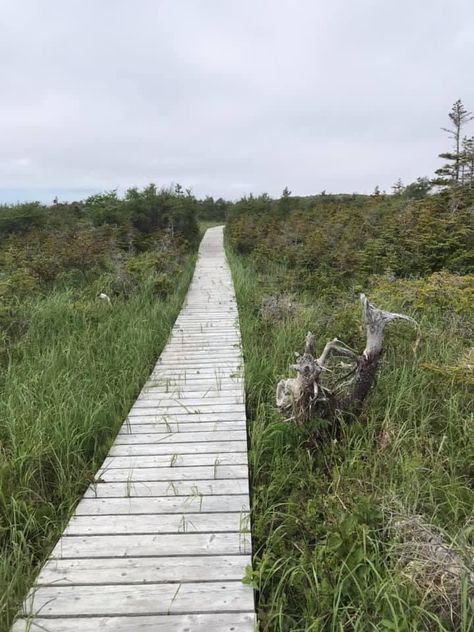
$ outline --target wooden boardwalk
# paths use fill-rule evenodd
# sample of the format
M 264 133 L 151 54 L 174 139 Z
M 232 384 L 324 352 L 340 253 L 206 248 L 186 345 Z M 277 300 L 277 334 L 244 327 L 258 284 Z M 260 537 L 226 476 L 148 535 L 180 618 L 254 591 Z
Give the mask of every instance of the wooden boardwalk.
M 39 575 L 36 584 L 25 601 L 22 616 L 13 626 L 13 632 L 99 632 L 253 632 L 255 622 L 253 590 L 240 582 L 251 559 L 246 423 L 240 333 L 233 285 L 223 250 L 222 227 L 208 229 L 201 245 L 194 277 L 182 310 L 152 374 L 132 408 L 94 482 L 85 493 L 65 531 Z

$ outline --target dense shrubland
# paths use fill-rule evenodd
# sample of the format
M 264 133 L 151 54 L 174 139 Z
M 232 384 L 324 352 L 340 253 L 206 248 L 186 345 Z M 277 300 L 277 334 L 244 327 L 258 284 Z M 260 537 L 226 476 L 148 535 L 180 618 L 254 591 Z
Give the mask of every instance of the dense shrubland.
M 450 209 L 448 192 L 412 202 L 400 196 L 377 195 L 368 197 L 356 196 L 341 201 L 337 196 L 321 196 L 310 204 L 300 205 L 298 198 L 287 200 L 288 211 L 282 216 L 280 202 L 274 202 L 268 198 L 246 199 L 236 204 L 230 216 L 228 233 L 229 243 L 237 253 L 251 255 L 255 265 L 263 270 L 268 262 L 279 262 L 284 270 L 281 284 L 289 288 L 316 289 L 321 293 L 358 284 L 364 286 L 372 275 L 385 275 L 395 278 L 423 276 L 443 270 L 459 275 L 474 272 L 474 240 L 472 207 L 468 204 L 454 212 Z
M 185 256 L 195 245 L 200 233 L 196 219 L 197 201 L 188 193 L 183 193 L 181 189 L 157 191 L 152 184 L 142 191 L 131 188 L 122 199 L 114 192 L 94 196 L 80 203 L 54 204 L 50 207 L 37 204 L 26 204 L 9 207 L 0 207 L 0 318 L 4 339 L 11 340 L 21 331 L 25 323 L 19 316 L 22 299 L 43 295 L 53 289 L 61 287 L 78 288 L 86 287 L 88 292 L 95 290 L 107 293 L 111 298 L 131 296 L 134 292 L 143 290 L 144 285 L 162 299 L 172 287 L 174 277 Z
M 95 196 L 81 203 L 46 206 L 34 204 L 0 208 L 0 321 L 2 334 L 0 352 L 0 629 L 7 630 L 24 593 L 30 586 L 36 569 L 61 532 L 70 511 L 101 463 L 116 432 L 160 352 L 179 309 L 192 272 L 193 253 L 198 242 L 197 200 L 180 189 L 158 191 L 152 185 L 141 191 L 132 189 L 121 199 L 114 193 Z
M 473 193 L 471 187 L 451 186 L 431 195 L 424 179 L 408 187 L 398 186 L 392 195 L 292 197 L 286 189 L 280 201 L 264 196 L 240 200 L 230 212 L 226 233 L 237 293 L 244 346 L 247 401 L 250 435 L 255 570 L 246 577 L 257 589 L 261 631 L 291 632 L 337 630 L 474 631 L 473 449 L 472 428 L 474 265 Z M 316 335 L 316 349 L 322 349 L 327 341 L 337 336 L 355 350 L 362 350 L 365 342 L 358 299 L 361 290 L 380 308 L 411 315 L 419 324 L 419 330 L 406 323 L 390 325 L 386 333 L 386 351 L 375 388 L 359 414 L 342 418 L 335 433 L 325 419 L 313 418 L 299 427 L 285 421 L 275 406 L 275 385 L 287 375 L 308 330 Z M 338 367 L 323 376 L 330 387 Z M 453 575 L 452 560 L 462 561 Z

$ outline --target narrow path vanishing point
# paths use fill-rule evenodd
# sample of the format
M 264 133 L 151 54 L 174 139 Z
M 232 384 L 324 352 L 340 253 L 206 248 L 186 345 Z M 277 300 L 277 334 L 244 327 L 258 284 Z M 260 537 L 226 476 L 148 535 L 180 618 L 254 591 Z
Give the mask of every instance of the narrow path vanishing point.
M 222 227 L 208 229 L 202 242 L 194 276 L 183 307 L 156 367 L 132 408 L 99 472 L 77 507 L 63 535 L 39 575 L 23 607 L 23 616 L 12 627 L 13 632 L 99 632 L 253 632 L 255 620 L 253 590 L 240 582 L 251 560 L 246 424 L 243 373 L 238 316 L 231 276 L 225 259 Z

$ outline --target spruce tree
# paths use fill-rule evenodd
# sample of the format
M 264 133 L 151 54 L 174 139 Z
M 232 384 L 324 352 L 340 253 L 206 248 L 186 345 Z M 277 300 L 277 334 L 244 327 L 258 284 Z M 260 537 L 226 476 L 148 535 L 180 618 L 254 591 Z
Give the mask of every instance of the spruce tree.
M 462 138 L 462 131 L 464 126 L 474 118 L 471 112 L 468 112 L 459 98 L 453 105 L 451 110 L 448 115 L 451 122 L 451 127 L 442 129 L 447 132 L 453 143 L 453 150 L 439 154 L 439 156 L 448 162 L 435 172 L 438 177 L 432 183 L 441 186 L 455 186 L 462 183 L 461 180 L 463 159 Z
M 405 188 L 401 179 L 402 178 L 398 178 L 394 185 L 392 185 L 393 194 L 396 195 L 400 195 L 403 193 L 404 189 Z
M 461 173 L 461 180 L 463 185 L 467 186 L 471 189 L 474 189 L 474 136 L 470 137 L 464 137 L 462 144 Z
M 279 199 L 277 208 L 278 210 L 278 214 L 283 217 L 289 213 L 291 209 L 291 191 L 286 186 L 283 191 L 280 199 Z

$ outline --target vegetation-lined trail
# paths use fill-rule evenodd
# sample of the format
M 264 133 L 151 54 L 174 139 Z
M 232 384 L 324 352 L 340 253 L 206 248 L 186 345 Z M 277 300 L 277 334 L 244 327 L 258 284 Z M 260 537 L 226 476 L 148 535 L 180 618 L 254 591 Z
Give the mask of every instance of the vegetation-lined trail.
M 115 630 L 181 630 L 185 627 L 201 632 L 252 632 L 254 625 L 253 590 L 240 582 L 251 559 L 246 429 L 240 338 L 233 286 L 223 251 L 222 226 L 208 230 L 202 242 L 193 281 L 169 340 L 151 376 L 131 410 L 93 484 L 88 489 L 23 606 L 27 619 L 18 620 L 13 629 L 92 632 L 109 626 Z
M 132 190 L 122 199 L 111 193 L 72 204 L 59 204 L 48 207 L 35 203 L 3 208 L 0 217 L 0 631 L 7 631 L 39 568 L 64 529 L 71 512 L 99 468 L 131 405 L 142 388 L 167 340 L 180 309 L 193 274 L 199 231 L 194 211 L 195 199 L 169 190 L 158 191 L 152 186 L 143 191 Z M 111 301 L 99 298 L 105 293 Z
M 224 222 L 238 305 L 245 359 L 246 413 L 249 418 L 253 559 L 244 580 L 255 588 L 260 632 L 380 632 L 474 632 L 474 570 L 472 436 L 474 253 L 472 141 L 462 133 L 472 116 L 458 100 L 449 114 L 448 135 L 456 141 L 436 179 L 420 178 L 406 186 L 398 179 L 390 196 L 376 187 L 372 195 L 326 194 L 299 197 L 285 188 L 280 198 L 249 195 L 236 202 L 196 198 L 182 187 L 129 189 L 122 198 L 114 191 L 69 204 L 4 206 L 0 215 L 0 527 L 0 631 L 8 630 L 33 580 L 98 469 L 164 345 L 185 295 L 203 223 Z M 134 407 L 132 436 L 125 426 L 104 465 L 104 481 L 90 487 L 64 537 L 65 544 L 88 542 L 88 555 L 104 585 L 116 567 L 113 559 L 101 566 L 102 543 L 111 535 L 119 546 L 129 543 L 132 558 L 140 553 L 145 578 L 157 571 L 148 556 L 160 555 L 161 568 L 177 592 L 162 597 L 182 610 L 192 597 L 180 587 L 181 571 L 169 555 L 180 516 L 181 541 L 199 550 L 205 533 L 216 533 L 212 543 L 230 574 L 220 577 L 240 592 L 241 554 L 228 555 L 247 525 L 235 522 L 241 496 L 247 496 L 246 462 L 240 462 L 245 436 L 242 387 L 235 393 L 235 304 L 223 321 L 214 285 L 192 287 L 181 323 L 189 337 L 175 330 L 172 342 L 180 351 L 165 356 L 169 382 L 156 382 Z M 275 385 L 293 375 L 289 369 L 309 330 L 315 335 L 315 350 L 337 337 L 347 346 L 318 380 L 318 399 L 341 402 L 339 387 L 359 369 L 346 359 L 361 353 L 366 340 L 358 308 L 360 292 L 381 309 L 411 316 L 411 322 L 390 325 L 375 387 L 361 407 L 350 409 L 342 402 L 337 415 L 325 415 L 326 405 L 313 409 L 310 417 L 283 420 L 275 401 Z M 211 230 L 218 252 L 210 253 L 207 275 L 218 274 L 222 254 L 220 229 Z M 156 613 L 151 620 L 141 615 L 140 623 L 155 630 L 158 616 L 168 625 L 171 615 Z M 82 597 L 100 609 L 98 583 Z M 131 623 L 117 616 L 102 619 L 107 628 Z M 191 620 L 193 632 L 207 626 L 206 613 Z M 138 603 L 146 604 L 153 589 L 143 584 Z M 160 420 L 147 412 L 159 402 L 166 417 Z M 79 546 L 67 552 L 82 565 Z M 226 277 L 223 292 L 228 298 L 232 281 Z M 112 509 L 113 521 L 99 509 L 104 505 Z M 120 591 L 114 583 L 111 590 L 118 604 Z M 207 320 L 218 323 L 213 330 L 204 326 Z M 219 601 L 211 590 L 206 601 Z M 199 511 L 188 510 L 199 499 Z M 244 614 L 244 627 L 253 620 Z

